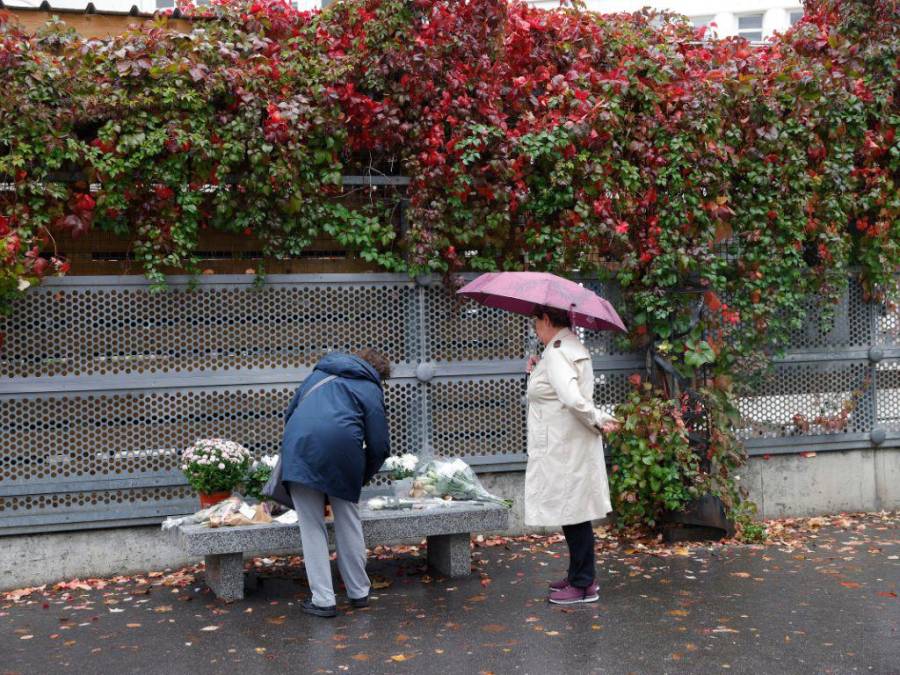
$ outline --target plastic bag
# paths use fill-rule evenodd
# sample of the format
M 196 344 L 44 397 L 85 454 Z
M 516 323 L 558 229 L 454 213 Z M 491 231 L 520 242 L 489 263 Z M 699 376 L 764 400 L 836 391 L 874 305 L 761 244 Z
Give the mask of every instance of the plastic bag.
M 232 496 L 212 506 L 187 516 L 173 517 L 166 518 L 162 525 L 162 530 L 168 530 L 174 527 L 195 524 L 203 524 L 213 527 L 263 524 L 272 523 L 272 517 L 264 504 L 250 505 L 243 501 L 240 497 Z
M 421 510 L 444 509 L 453 508 L 454 504 L 459 503 L 451 499 L 435 498 L 415 498 L 411 499 L 388 496 L 379 496 L 367 500 L 367 507 L 372 511 L 387 510 Z
M 240 526 L 262 524 L 268 524 L 272 522 L 272 518 L 264 504 L 250 505 L 240 501 L 236 509 L 226 509 L 221 513 L 210 516 L 210 527 L 235 526 Z
M 495 496 L 486 490 L 470 466 L 458 457 L 453 459 L 434 459 L 420 467 L 414 480 L 411 496 L 416 497 L 443 497 L 448 496 L 458 500 L 480 501 L 499 504 L 510 509 L 513 501 Z

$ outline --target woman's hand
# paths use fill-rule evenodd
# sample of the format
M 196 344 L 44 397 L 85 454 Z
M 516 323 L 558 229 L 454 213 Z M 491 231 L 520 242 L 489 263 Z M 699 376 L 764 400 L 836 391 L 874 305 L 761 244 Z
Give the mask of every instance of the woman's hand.
M 535 355 L 531 355 L 528 360 L 526 368 L 526 372 L 529 374 L 532 372 L 539 361 L 539 357 Z
M 618 420 L 614 420 L 607 422 L 601 426 L 601 430 L 603 434 L 608 434 L 616 432 L 620 430 L 622 425 Z

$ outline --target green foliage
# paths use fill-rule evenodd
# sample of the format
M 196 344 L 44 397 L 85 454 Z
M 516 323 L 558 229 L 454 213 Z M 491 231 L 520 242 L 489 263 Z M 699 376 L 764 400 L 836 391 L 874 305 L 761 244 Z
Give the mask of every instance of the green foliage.
M 677 511 L 705 492 L 708 486 L 700 469 L 700 460 L 692 450 L 681 413 L 665 395 L 650 384 L 639 382 L 626 401 L 616 408 L 615 415 L 623 424 L 619 431 L 609 434 L 607 447 L 612 465 L 609 478 L 613 504 L 621 525 L 642 525 L 655 526 L 663 511 Z
M 737 530 L 737 538 L 744 543 L 753 544 L 762 544 L 766 542 L 768 538 L 768 532 L 765 524 L 757 521 L 753 518 L 756 514 L 756 506 L 750 503 L 747 503 L 736 512 L 734 519 Z
M 265 499 L 262 490 L 271 476 L 273 468 L 264 463 L 258 462 L 248 468 L 246 473 L 240 484 L 240 488 L 243 496 L 261 502 Z

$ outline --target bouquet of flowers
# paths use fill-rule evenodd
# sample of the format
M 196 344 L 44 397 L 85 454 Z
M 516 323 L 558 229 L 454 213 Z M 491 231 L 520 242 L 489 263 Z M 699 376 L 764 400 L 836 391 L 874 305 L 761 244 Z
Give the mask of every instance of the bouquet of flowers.
M 278 461 L 278 455 L 265 455 L 261 459 L 253 461 L 249 467 L 246 475 L 242 482 L 242 492 L 245 497 L 255 499 L 260 502 L 265 501 L 261 491 L 268 481 Z
M 413 454 L 408 453 L 401 455 L 388 457 L 385 462 L 384 467 L 391 472 L 391 479 L 397 481 L 413 477 L 419 460 L 417 456 Z
M 436 459 L 429 462 L 420 468 L 413 485 L 412 497 L 449 497 L 454 499 L 490 502 L 500 504 L 509 509 L 512 505 L 512 501 L 498 497 L 488 492 L 483 486 L 469 465 L 458 457 L 453 459 Z
M 210 494 L 231 491 L 242 482 L 251 463 L 250 451 L 237 443 L 223 439 L 205 439 L 196 441 L 195 444 L 183 451 L 181 469 L 193 489 L 202 494 Z

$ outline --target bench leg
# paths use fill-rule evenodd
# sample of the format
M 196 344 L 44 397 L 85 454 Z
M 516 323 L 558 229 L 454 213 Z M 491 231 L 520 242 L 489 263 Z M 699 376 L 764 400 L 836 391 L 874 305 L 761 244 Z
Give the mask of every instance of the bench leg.
M 218 598 L 229 602 L 244 599 L 244 565 L 242 553 L 229 553 L 231 554 L 211 555 L 205 556 L 206 576 L 206 583 Z
M 427 536 L 427 553 L 429 566 L 440 574 L 453 578 L 468 576 L 471 570 L 470 533 Z

